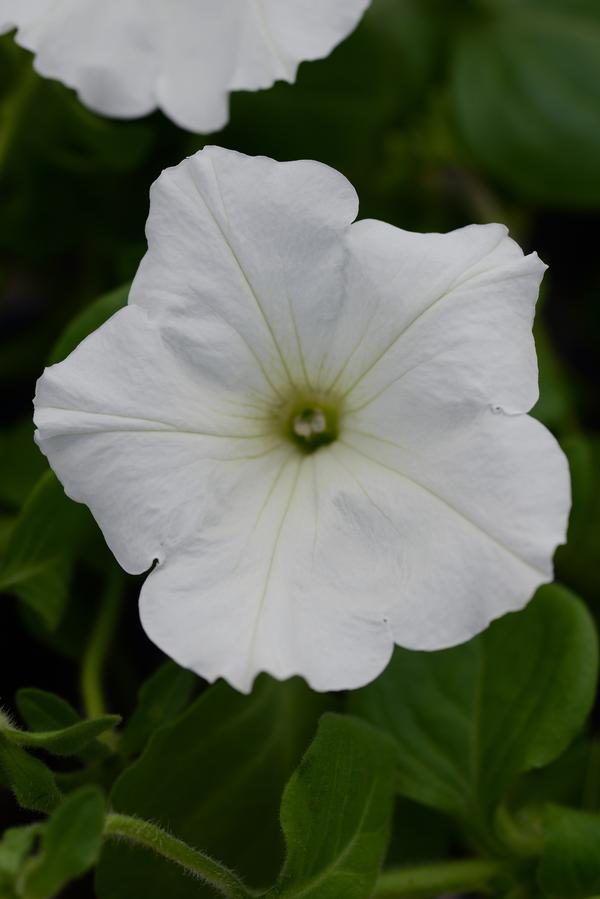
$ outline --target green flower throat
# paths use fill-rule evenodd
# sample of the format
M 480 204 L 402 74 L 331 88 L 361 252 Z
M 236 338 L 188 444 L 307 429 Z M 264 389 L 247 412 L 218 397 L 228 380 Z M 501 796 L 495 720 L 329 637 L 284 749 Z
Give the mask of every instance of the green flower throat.
M 339 434 L 339 417 L 338 410 L 329 403 L 311 399 L 294 402 L 287 410 L 284 419 L 284 434 L 304 453 L 309 454 L 334 442 Z

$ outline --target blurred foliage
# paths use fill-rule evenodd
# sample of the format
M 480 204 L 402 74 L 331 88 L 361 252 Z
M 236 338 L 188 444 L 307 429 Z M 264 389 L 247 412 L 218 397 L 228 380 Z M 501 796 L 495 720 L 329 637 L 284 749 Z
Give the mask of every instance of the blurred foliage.
M 595 695 L 598 672 L 598 649 L 592 621 L 584 606 L 568 592 L 555 585 L 543 588 L 523 612 L 502 617 L 479 636 L 456 648 L 432 653 L 397 649 L 390 665 L 376 681 L 350 696 L 349 708 L 394 736 L 397 744 L 398 786 L 400 794 L 457 816 L 476 839 L 493 846 L 494 815 L 505 792 L 519 773 L 548 764 L 568 746 L 589 714 Z M 502 738 L 502 728 L 510 721 L 510 741 Z M 408 692 L 403 686 L 408 683 L 413 685 Z
M 600 750 L 597 699 L 597 627 L 600 605 L 600 413 L 597 357 L 600 331 L 600 3 L 596 0 L 375 0 L 357 31 L 325 60 L 301 65 L 297 84 L 232 97 L 230 125 L 210 138 L 183 133 L 158 113 L 139 122 L 115 122 L 90 114 L 61 84 L 40 79 L 10 35 L 0 38 L 0 373 L 4 387 L 0 441 L 0 588 L 3 592 L 1 700 L 21 717 L 0 713 L 0 897 L 169 897 L 213 896 L 211 888 L 188 876 L 196 857 L 179 840 L 212 854 L 273 897 L 300 896 L 337 899 L 488 891 L 506 897 L 586 897 L 600 893 Z M 33 442 L 31 398 L 44 365 L 62 358 L 122 305 L 144 249 L 149 186 L 161 171 L 209 142 L 282 159 L 309 157 L 334 165 L 354 183 L 361 199 L 361 217 L 378 217 L 410 230 L 443 231 L 472 222 L 505 221 L 524 248 L 538 250 L 548 265 L 536 326 L 541 396 L 533 413 L 553 431 L 568 455 L 574 487 L 568 543 L 556 553 L 557 585 L 543 589 L 526 611 L 509 616 L 463 647 L 429 655 L 398 650 L 389 668 L 375 683 L 347 698 L 317 696 L 296 680 L 283 685 L 262 677 L 248 698 L 220 684 L 210 687 L 163 658 L 143 637 L 135 607 L 139 584 L 132 578 L 106 613 L 116 567 L 87 511 L 67 500 Z M 125 719 L 98 713 L 93 676 L 105 681 L 109 709 Z M 384 854 L 386 875 L 373 886 Z M 100 858 L 94 887 L 89 871 Z

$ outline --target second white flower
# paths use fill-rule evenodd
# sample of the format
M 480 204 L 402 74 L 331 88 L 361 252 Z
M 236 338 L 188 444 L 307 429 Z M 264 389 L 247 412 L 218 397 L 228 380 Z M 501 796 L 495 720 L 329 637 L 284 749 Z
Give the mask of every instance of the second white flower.
M 85 105 L 102 114 L 124 118 L 143 116 L 159 107 L 179 125 L 192 131 L 209 132 L 222 128 L 227 121 L 229 93 L 238 90 L 254 90 L 271 86 L 277 80 L 294 81 L 300 61 L 323 58 L 354 29 L 371 0 L 100 0 L 0 0 L 0 33 L 17 27 L 17 42 L 36 54 L 36 68 L 42 75 L 59 80 L 76 90 Z

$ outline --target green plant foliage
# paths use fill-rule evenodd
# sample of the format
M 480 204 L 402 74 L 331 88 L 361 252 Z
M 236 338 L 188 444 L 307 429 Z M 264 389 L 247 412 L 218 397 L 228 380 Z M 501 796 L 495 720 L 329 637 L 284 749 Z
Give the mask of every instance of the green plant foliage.
M 123 286 L 97 299 L 83 310 L 67 327 L 53 348 L 49 361 L 50 365 L 61 361 L 74 350 L 81 341 L 127 303 L 130 285 Z
M 556 586 L 543 588 L 526 610 L 503 617 L 477 638 L 457 648 L 435 653 L 423 653 L 397 649 L 389 667 L 377 681 L 350 697 L 350 709 L 386 730 L 397 741 L 398 787 L 405 796 L 460 816 L 474 830 L 487 836 L 494 811 L 502 795 L 519 772 L 546 764 L 563 751 L 582 726 L 593 702 L 596 684 L 598 657 L 597 640 L 587 611 L 581 602 L 564 589 Z
M 589 595 L 594 609 L 598 610 L 600 606 L 598 599 L 600 595 L 600 567 L 598 563 L 598 557 L 600 525 L 600 440 L 597 436 L 590 438 L 582 434 L 571 434 L 561 442 L 570 464 L 573 496 L 573 508 L 569 524 L 568 543 L 564 546 L 559 548 L 556 559 L 558 571 L 581 591 Z
M 99 736 L 117 726 L 121 720 L 120 716 L 112 715 L 107 715 L 91 720 L 79 722 L 63 729 L 44 732 L 27 732 L 8 726 L 0 726 L 1 731 L 5 738 L 17 745 L 35 749 L 42 749 L 53 754 L 61 756 L 70 756 L 79 753 Z
M 84 787 L 65 799 L 50 817 L 42 835 L 40 852 L 27 865 L 20 879 L 19 891 L 23 899 L 53 899 L 71 881 L 81 876 L 96 863 L 100 851 L 104 826 L 105 810 L 104 798 L 96 787 Z
M 491 11 L 465 28 L 454 50 L 452 89 L 458 121 L 468 145 L 481 163 L 510 187 L 537 201 L 564 205 L 597 206 L 600 202 L 600 9 L 596 3 L 574 3 L 570 0 L 519 0 L 501 0 L 491 4 Z
M 172 662 L 165 662 L 143 685 L 140 690 L 138 704 L 122 734 L 121 749 L 125 754 L 134 754 L 140 751 L 157 729 L 169 723 L 183 711 L 192 697 L 196 684 L 196 676 Z
M 16 513 L 24 503 L 36 482 L 46 469 L 46 463 L 43 456 L 37 448 L 33 440 L 33 426 L 31 420 L 27 419 L 0 433 L 0 470 L 6 475 L 0 479 L 0 506 Z
M 225 862 L 259 885 L 267 885 L 274 879 L 284 855 L 278 817 L 282 790 L 315 730 L 319 714 L 327 707 L 327 700 L 313 693 L 297 679 L 281 684 L 265 677 L 260 680 L 249 698 L 220 683 L 210 689 L 173 723 L 158 729 L 139 760 L 126 770 L 116 783 L 110 798 L 113 809 L 161 824 L 175 836 Z M 148 899 L 184 899 L 212 894 L 191 880 L 181 877 L 177 869 L 148 852 L 117 844 L 105 848 L 98 873 L 97 888 L 100 899 L 125 899 L 137 894 Z
M 585 734 L 576 739 L 563 754 L 548 765 L 541 768 L 533 769 L 520 777 L 511 789 L 509 799 L 511 806 L 518 811 L 522 810 L 535 817 L 538 830 L 542 828 L 541 820 L 545 803 L 550 802 L 576 806 L 585 806 L 596 801 L 596 792 L 600 787 L 600 783 L 596 784 L 596 770 L 599 758 L 596 743 Z
M 15 897 L 16 881 L 17 877 L 27 857 L 32 850 L 38 836 L 42 831 L 42 825 L 35 824 L 26 826 L 7 829 L 0 840 L 0 895 L 7 899 Z
M 392 780 L 395 758 L 394 747 L 391 741 L 364 723 L 346 716 L 326 715 L 321 721 L 316 738 L 286 788 L 282 801 L 281 821 L 287 847 L 287 859 L 277 883 L 268 895 L 275 897 L 305 897 L 309 899 L 367 899 L 371 896 L 387 843 L 391 810 Z
M 54 694 L 34 688 L 23 688 L 17 692 L 15 699 L 18 712 L 31 731 L 37 732 L 62 731 L 82 722 L 81 718 L 70 704 L 60 697 Z M 85 745 L 74 754 L 85 761 L 94 761 L 105 757 L 107 753 L 107 746 L 95 739 Z
M 395 801 L 390 841 L 386 857 L 388 864 L 402 866 L 432 861 L 442 858 L 450 854 L 452 845 L 456 842 L 456 826 L 448 816 L 433 809 L 400 796 L 396 796 Z
M 14 593 L 35 611 L 49 629 L 57 628 L 66 607 L 74 554 L 91 522 L 87 509 L 69 500 L 53 473 L 48 471 L 40 479 L 26 503 L 14 526 L 0 566 L 0 591 Z
M 49 813 L 60 803 L 61 797 L 54 776 L 48 767 L 38 759 L 29 754 L 0 731 L 0 769 L 13 792 L 19 804 L 25 809 Z
M 34 688 L 22 688 L 16 694 L 16 705 L 20 715 L 32 731 L 38 732 L 62 730 L 77 724 L 82 720 L 73 707 L 65 700 L 54 694 Z
M 32 151 L 42 155 L 57 166 L 84 172 L 113 171 L 125 173 L 140 165 L 154 141 L 152 130 L 146 123 L 134 122 L 114 122 L 94 114 L 81 105 L 74 93 L 60 84 L 36 79 L 35 90 L 35 102 L 31 108 L 31 114 L 36 116 L 39 126 L 45 130 L 49 140 L 43 145 L 32 145 Z
M 549 896 L 567 899 L 580 899 L 597 895 L 600 891 L 600 813 L 594 813 L 554 806 L 548 806 L 545 818 L 545 843 L 539 869 L 539 884 Z

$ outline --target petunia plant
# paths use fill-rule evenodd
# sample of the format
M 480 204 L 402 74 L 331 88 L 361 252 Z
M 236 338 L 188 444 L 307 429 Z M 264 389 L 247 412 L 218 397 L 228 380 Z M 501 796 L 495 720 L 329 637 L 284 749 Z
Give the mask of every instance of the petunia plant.
M 600 16 L 597 0 L 144 0 L 0 0 L 0 376 L 7 382 L 0 411 L 0 659 L 0 899 L 257 899 L 383 899 L 485 895 L 501 899 L 591 899 L 600 895 L 600 756 L 598 740 L 600 448 L 594 362 L 597 343 L 598 75 Z M 226 124 L 209 145 L 198 135 Z

